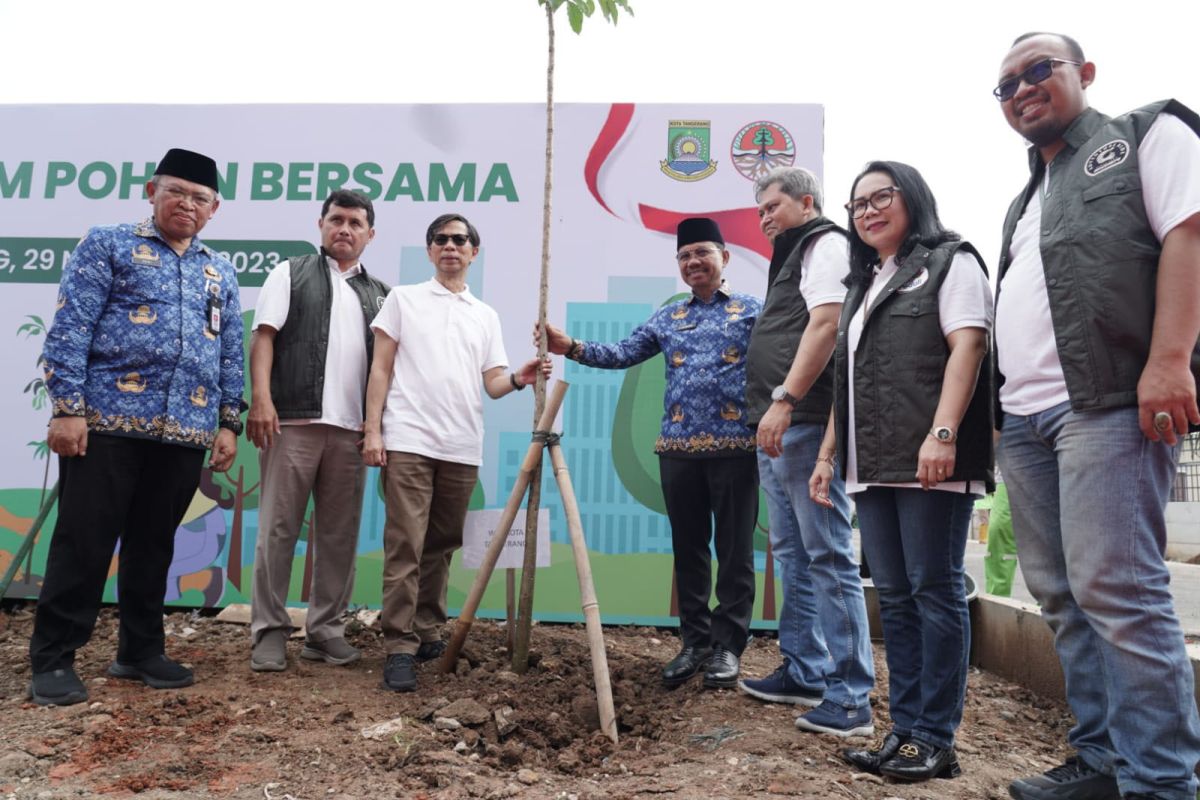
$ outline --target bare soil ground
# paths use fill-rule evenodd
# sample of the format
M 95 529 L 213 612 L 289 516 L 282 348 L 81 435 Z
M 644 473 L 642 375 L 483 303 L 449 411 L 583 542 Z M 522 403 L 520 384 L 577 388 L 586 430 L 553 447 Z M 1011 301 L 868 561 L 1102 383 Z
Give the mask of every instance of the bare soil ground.
M 248 630 L 194 614 L 172 614 L 167 619 L 169 655 L 195 667 L 197 684 L 181 691 L 160 691 L 103 676 L 115 652 L 116 626 L 112 611 L 104 611 L 92 642 L 78 654 L 77 667 L 90 691 L 90 702 L 66 708 L 40 708 L 26 701 L 31 608 L 0 615 L 0 798 L 39 800 L 136 796 L 141 800 L 200 798 L 299 800 L 363 798 L 704 798 L 749 798 L 1001 800 L 1011 779 L 1061 762 L 1070 718 L 1065 708 L 977 670 L 970 677 L 965 719 L 958 738 L 962 777 L 907 786 L 853 773 L 836 755 L 846 742 L 796 731 L 793 708 L 760 703 L 737 692 L 703 690 L 698 680 L 672 692 L 659 686 L 658 669 L 680 646 L 670 631 L 625 627 L 605 629 L 620 730 L 619 746 L 598 733 L 591 670 L 583 626 L 540 625 L 534 629 L 532 667 L 523 677 L 509 672 L 502 625 L 477 621 L 455 675 L 439 675 L 432 664 L 421 667 L 417 692 L 399 695 L 381 688 L 382 649 L 378 630 L 352 625 L 349 640 L 364 651 L 364 660 L 345 668 L 301 661 L 293 640 L 288 672 L 259 674 L 248 669 Z M 780 659 L 774 640 L 756 638 L 743 656 L 744 674 L 766 675 Z M 886 668 L 877 647 L 877 739 L 888 729 Z

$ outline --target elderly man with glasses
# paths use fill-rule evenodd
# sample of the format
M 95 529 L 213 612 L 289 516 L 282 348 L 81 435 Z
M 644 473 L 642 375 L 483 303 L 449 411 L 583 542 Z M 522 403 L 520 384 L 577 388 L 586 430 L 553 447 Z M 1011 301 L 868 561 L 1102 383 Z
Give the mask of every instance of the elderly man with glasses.
M 242 323 L 236 272 L 230 262 L 196 238 L 219 207 L 217 166 L 210 157 L 174 148 L 162 159 L 146 189 L 154 214 L 142 223 L 92 228 L 76 248 L 63 273 L 55 316 L 43 352 L 52 412 L 47 444 L 59 457 L 61 496 L 30 646 L 33 702 L 66 706 L 87 700 L 87 691 L 73 668 L 75 652 L 91 638 L 117 539 L 120 543 L 117 585 L 120 621 L 117 655 L 107 674 L 165 690 L 192 684 L 193 671 L 165 656 L 162 614 L 168 569 L 173 557 L 175 533 L 198 487 L 206 449 L 212 470 L 225 471 L 235 458 L 243 391 Z
M 761 305 L 755 297 L 730 291 L 722 277 L 730 258 L 717 222 L 707 218 L 688 218 L 678 224 L 676 257 L 682 281 L 692 290 L 688 297 L 665 305 L 620 343 L 577 341 L 553 325 L 547 325 L 548 349 L 587 366 L 612 369 L 628 368 L 661 353 L 665 357 L 666 384 L 661 432 L 654 447 L 659 459 L 662 490 L 671 527 L 682 649 L 661 671 L 662 684 L 674 689 L 702 672 L 706 688 L 731 688 L 737 684 L 741 655 L 746 645 L 755 592 L 753 537 L 758 508 L 754 436 L 746 425 L 744 393 L 747 344 Z M 712 586 L 710 545 L 715 535 L 717 608 L 709 609 Z
M 748 357 L 747 404 L 757 434 L 759 475 L 767 500 L 772 549 L 782 568 L 783 600 L 779 623 L 780 666 L 769 676 L 741 681 L 741 690 L 761 700 L 802 706 L 814 709 L 794 721 L 801 730 L 840 737 L 871 734 L 874 730 L 868 696 L 875 680 L 864 595 L 852 541 L 849 508 L 844 481 L 838 476 L 830 484 L 831 509 L 820 507 L 809 499 L 808 482 L 819 453 L 833 399 L 833 355 L 849 266 L 845 232 L 822 214 L 822 191 L 816 175 L 799 167 L 786 167 L 769 172 L 754 186 L 762 230 L 773 245 L 763 314 L 753 336 Z
M 1200 739 L 1191 665 L 1174 607 L 1163 553 L 1166 539 L 1164 510 L 1176 471 L 1180 437 L 1200 422 L 1196 399 L 1200 346 L 1200 117 L 1176 101 L 1160 101 L 1112 119 L 1088 107 L 1086 92 L 1097 72 L 1076 41 L 1060 34 L 1030 33 L 1017 39 L 1003 61 L 995 93 L 1008 124 L 1030 144 L 1028 184 L 1010 207 L 1004 226 L 995 324 L 1001 435 L 997 456 L 1006 479 L 1022 572 L 1052 630 L 1066 679 L 1067 698 L 1077 722 L 1068 737 L 1077 754 L 1043 775 L 1016 780 L 1009 793 L 1019 800 L 1115 800 L 1120 797 L 1195 800 Z

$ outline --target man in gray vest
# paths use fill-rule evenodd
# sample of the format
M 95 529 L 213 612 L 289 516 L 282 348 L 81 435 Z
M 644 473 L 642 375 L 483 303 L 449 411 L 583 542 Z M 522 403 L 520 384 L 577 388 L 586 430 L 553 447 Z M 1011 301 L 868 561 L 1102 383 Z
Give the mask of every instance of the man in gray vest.
M 1192 669 L 1173 604 L 1163 552 L 1166 540 L 1164 510 L 1176 471 L 1180 437 L 1200 421 L 1195 394 L 1200 354 L 1200 117 L 1175 101 L 1161 101 L 1112 119 L 1088 107 L 1086 92 L 1097 72 L 1075 40 L 1058 34 L 1034 33 L 1018 38 L 1003 61 L 995 94 L 1009 124 L 1029 142 L 1030 179 L 1007 213 L 1003 235 L 995 325 L 1001 430 L 998 458 L 1007 482 L 1022 573 L 1052 629 L 1076 723 L 1068 738 L 1077 754 L 1043 775 L 1015 780 L 1008 791 L 1018 800 L 1196 799 L 1200 736 Z
M 849 264 L 845 234 L 822 214 L 822 191 L 816 177 L 806 169 L 778 168 L 756 182 L 761 229 L 773 245 L 766 298 L 748 348 L 746 401 L 749 424 L 756 426 L 760 482 L 767 500 L 772 551 L 782 570 L 783 601 L 779 622 L 779 643 L 784 662 L 767 678 L 741 680 L 740 689 L 764 701 L 796 704 L 814 709 L 795 721 L 799 729 L 838 736 L 870 735 L 874 731 L 868 698 L 874 676 L 863 590 L 852 545 L 848 502 L 843 481 L 836 477 L 829 489 L 833 510 L 819 507 L 809 498 L 808 483 L 829 418 L 833 395 L 831 355 L 834 351 Z
M 252 670 L 277 672 L 286 669 L 286 643 L 292 629 L 286 608 L 296 544 L 311 494 L 315 509 L 308 523 L 307 547 L 312 549 L 311 590 L 302 658 L 343 666 L 359 659 L 361 653 L 345 641 L 341 617 L 348 605 L 353 584 L 365 473 L 360 451 L 366 383 L 374 342 L 368 325 L 381 306 L 389 287 L 368 275 L 358 259 L 375 234 L 373 205 L 365 195 L 338 189 L 325 200 L 318 225 L 321 235 L 321 254 L 293 258 L 278 265 L 265 281 L 256 308 L 250 357 L 252 392 L 247 434 L 262 452 L 259 521 L 252 601 Z

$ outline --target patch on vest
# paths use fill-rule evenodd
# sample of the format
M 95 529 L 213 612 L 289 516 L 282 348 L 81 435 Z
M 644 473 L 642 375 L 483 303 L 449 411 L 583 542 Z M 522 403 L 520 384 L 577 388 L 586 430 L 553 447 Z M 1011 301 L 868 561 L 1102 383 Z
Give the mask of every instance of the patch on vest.
M 926 284 L 929 279 L 929 274 L 927 268 L 922 268 L 917 275 L 896 289 L 897 293 L 906 293 L 917 289 Z
M 1123 162 L 1129 154 L 1129 144 L 1123 140 L 1115 140 L 1103 145 L 1090 154 L 1085 163 L 1084 168 L 1085 173 L 1090 176 L 1095 176 Z
M 377 299 L 377 304 L 378 310 L 382 310 L 386 300 L 386 296 L 378 296 Z

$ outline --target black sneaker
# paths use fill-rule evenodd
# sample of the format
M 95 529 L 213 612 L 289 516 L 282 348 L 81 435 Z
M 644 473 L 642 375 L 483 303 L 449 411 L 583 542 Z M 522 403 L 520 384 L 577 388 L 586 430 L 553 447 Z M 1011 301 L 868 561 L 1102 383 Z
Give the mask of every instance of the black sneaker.
M 1016 800 L 1122 800 L 1115 778 L 1096 771 L 1076 756 L 1068 759 L 1062 765 L 1052 768 L 1042 775 L 1019 779 L 1009 784 L 1009 795 Z
M 191 670 L 170 659 L 163 654 L 160 654 L 132 664 L 126 664 L 115 660 L 108 669 L 107 674 L 112 677 L 131 680 L 138 680 L 155 689 L 173 689 L 189 686 L 194 683 L 194 676 Z
M 389 655 L 385 662 L 383 682 L 386 688 L 398 692 L 409 692 L 415 689 L 417 681 L 415 669 L 415 660 L 413 654 L 401 653 Z
M 435 641 L 422 642 L 414 656 L 416 663 L 422 663 L 441 658 L 447 649 L 447 642 L 443 640 L 433 640 Z
M 88 698 L 88 692 L 72 667 L 68 667 L 45 672 L 33 674 L 29 694 L 31 700 L 38 705 L 51 705 L 64 706 L 85 702 Z

